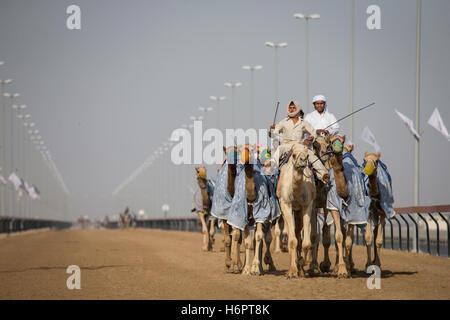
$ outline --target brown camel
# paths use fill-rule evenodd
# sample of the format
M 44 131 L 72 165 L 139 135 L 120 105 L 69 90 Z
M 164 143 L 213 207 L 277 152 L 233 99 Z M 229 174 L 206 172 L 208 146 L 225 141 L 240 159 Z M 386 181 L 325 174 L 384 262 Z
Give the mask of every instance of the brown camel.
M 266 249 L 264 257 L 264 262 L 269 265 L 269 270 L 271 271 L 276 270 L 270 253 L 270 243 L 271 241 L 270 230 L 266 230 L 264 235 L 264 223 L 260 222 L 256 222 L 256 230 L 253 233 L 253 237 L 250 233 L 249 226 L 255 224 L 255 221 L 253 215 L 253 205 L 258 196 L 255 181 L 255 173 L 254 169 L 253 156 L 256 149 L 253 145 L 247 144 L 243 146 L 240 146 L 241 162 L 244 166 L 245 182 L 245 188 L 247 204 L 247 211 L 249 224 L 245 227 L 244 232 L 245 254 L 244 266 L 242 270 L 243 275 L 263 275 L 262 259 L 263 247 L 263 239 L 266 244 Z M 254 251 L 253 259 L 251 262 L 251 251 Z M 239 254 L 238 250 L 235 250 L 235 254 Z
M 367 255 L 366 270 L 369 265 L 374 264 L 381 268 L 380 256 L 379 256 L 383 242 L 382 231 L 385 223 L 386 215 L 380 204 L 380 194 L 377 179 L 377 173 L 378 161 L 381 155 L 380 153 L 374 154 L 365 152 L 364 160 L 365 164 L 364 172 L 368 175 L 369 179 L 368 182 L 369 194 L 371 198 L 371 203 L 369 209 L 370 214 L 368 224 L 366 228 L 365 242 L 367 249 Z M 372 262 L 371 258 L 371 246 L 373 238 L 375 239 L 374 254 L 374 258 Z M 375 227 L 373 236 L 370 227 L 370 221 L 373 221 Z
M 207 187 L 206 168 L 203 166 L 195 168 L 196 172 L 197 179 L 197 183 L 201 191 L 203 211 L 197 211 L 198 216 L 200 221 L 201 221 L 202 227 L 203 242 L 202 249 L 204 251 L 212 251 L 215 240 L 214 236 L 215 230 L 215 224 L 216 218 L 209 216 L 208 222 L 209 224 L 209 229 L 205 219 L 210 215 L 211 203 L 211 199 L 209 193 L 208 195 Z
M 287 163 L 281 167 L 279 180 L 276 191 L 279 201 L 283 217 L 288 233 L 288 247 L 290 258 L 290 267 L 287 273 L 287 278 L 305 277 L 304 264 L 311 264 L 312 258 L 311 227 L 311 217 L 316 190 L 311 171 L 308 166 L 308 150 L 306 146 L 301 144 L 295 144 L 292 148 L 293 153 Z M 300 234 L 303 232 L 303 240 Z
M 326 205 L 327 199 L 327 190 L 326 185 L 318 179 L 316 181 L 316 195 L 314 207 L 314 211 L 312 221 L 312 231 L 317 230 L 317 217 L 319 208 L 323 209 L 324 223 L 322 229 L 322 241 L 324 249 L 324 259 L 320 264 L 320 272 L 330 272 L 331 262 L 329 256 L 329 248 L 331 243 L 330 230 L 330 226 L 326 223 L 329 212 Z M 323 137 L 319 135 L 313 144 L 315 153 L 328 171 L 331 169 L 331 165 L 330 161 L 331 151 L 330 136 Z M 313 264 L 310 269 L 314 271 L 317 264 L 317 257 L 319 242 L 317 232 L 312 232 L 312 242 L 314 247 L 313 256 Z
M 240 259 L 240 253 L 239 255 L 241 241 L 242 241 L 241 237 L 240 230 L 236 228 L 232 228 L 227 222 L 226 220 L 223 220 L 223 231 L 225 250 L 225 272 L 240 273 L 242 268 L 242 263 Z M 227 148 L 224 147 L 223 149 L 228 161 L 227 162 L 228 169 L 227 174 L 227 188 L 228 192 L 233 199 L 235 192 L 236 167 L 237 155 L 238 150 L 236 146 L 232 146 Z
M 330 137 L 333 153 L 330 159 L 330 163 L 333 170 L 337 193 L 343 199 L 347 199 L 349 195 L 349 192 L 345 178 L 343 168 L 342 156 L 343 148 L 338 148 L 334 146 L 334 142 L 338 141 L 342 147 L 345 141 L 345 136 L 334 135 Z M 349 274 L 346 263 L 344 260 L 344 253 L 343 246 L 345 233 L 344 225 L 339 212 L 335 210 L 331 210 L 331 212 L 335 226 L 335 241 L 337 249 L 337 257 L 334 272 L 340 278 L 349 276 Z

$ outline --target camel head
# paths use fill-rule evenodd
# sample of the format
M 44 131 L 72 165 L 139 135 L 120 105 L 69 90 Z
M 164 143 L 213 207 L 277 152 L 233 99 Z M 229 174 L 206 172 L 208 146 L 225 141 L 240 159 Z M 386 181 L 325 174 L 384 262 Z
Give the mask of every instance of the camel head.
M 354 144 L 349 145 L 345 144 L 343 148 L 343 154 L 348 153 L 352 153 L 352 152 L 354 148 Z
M 326 154 L 331 151 L 331 147 L 330 140 L 329 136 L 324 137 L 322 136 L 318 136 L 315 140 L 313 144 L 314 149 L 316 153 L 320 157 L 324 156 Z
M 200 167 L 195 167 L 197 179 L 197 182 L 200 188 L 205 188 L 206 186 L 206 179 L 207 175 L 206 172 L 206 168 L 203 166 L 198 166 Z
M 378 152 L 377 154 L 365 152 L 364 159 L 364 173 L 369 176 L 375 173 L 378 165 L 378 160 L 380 159 L 381 153 Z
M 255 149 L 254 145 L 246 144 L 245 145 L 241 145 L 239 146 L 240 156 L 240 160 L 243 165 L 253 164 L 253 156 Z
M 343 152 L 343 148 L 346 137 L 345 135 L 343 136 L 338 135 L 334 135 L 330 137 L 331 148 L 334 153 L 338 154 Z
M 308 164 L 308 149 L 305 145 L 301 144 L 295 144 L 292 148 L 293 153 L 292 154 L 292 160 L 294 167 L 296 170 L 305 168 Z
M 226 148 L 224 147 L 223 146 L 223 150 L 225 154 L 228 164 L 237 164 L 237 160 L 238 148 L 235 146 L 231 146 Z

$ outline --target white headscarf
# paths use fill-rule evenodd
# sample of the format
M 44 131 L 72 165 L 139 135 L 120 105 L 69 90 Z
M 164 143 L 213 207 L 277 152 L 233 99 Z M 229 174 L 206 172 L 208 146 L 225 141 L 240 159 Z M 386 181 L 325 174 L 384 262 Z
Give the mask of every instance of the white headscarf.
M 313 97 L 312 104 L 314 105 L 315 102 L 319 101 L 323 101 L 325 104 L 324 109 L 325 111 L 327 107 L 326 98 L 324 95 L 317 95 Z

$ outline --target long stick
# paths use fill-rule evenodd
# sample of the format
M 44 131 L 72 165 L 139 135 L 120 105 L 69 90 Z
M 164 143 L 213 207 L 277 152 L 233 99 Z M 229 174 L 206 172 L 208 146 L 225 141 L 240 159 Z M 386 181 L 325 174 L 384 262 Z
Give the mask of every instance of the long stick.
M 273 122 L 273 125 L 275 125 L 276 119 L 277 114 L 280 102 L 278 100 L 276 110 Z
M 372 103 L 355 111 L 347 115 L 342 118 L 341 118 L 333 123 L 327 126 L 324 130 L 341 121 L 356 113 L 365 109 L 375 104 L 376 103 Z

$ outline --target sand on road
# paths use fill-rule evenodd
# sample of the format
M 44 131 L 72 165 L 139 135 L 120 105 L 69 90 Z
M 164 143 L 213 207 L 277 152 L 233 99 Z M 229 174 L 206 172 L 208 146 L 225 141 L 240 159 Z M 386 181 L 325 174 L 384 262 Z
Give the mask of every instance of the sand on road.
M 388 250 L 382 250 L 383 275 L 380 290 L 369 290 L 366 284 L 368 275 L 363 273 L 365 262 L 365 248 L 359 246 L 354 249 L 356 268 L 362 271 L 350 279 L 339 279 L 326 275 L 310 278 L 287 280 L 284 275 L 288 268 L 288 253 L 273 254 L 277 271 L 258 277 L 224 273 L 224 253 L 218 250 L 221 243 L 221 235 L 217 236 L 215 252 L 201 252 L 201 235 L 197 233 L 148 229 L 130 230 L 74 230 L 50 231 L 0 239 L 0 299 L 450 299 L 450 259 L 426 255 Z M 69 275 L 66 270 L 69 265 L 78 265 L 81 270 L 81 290 L 69 290 L 65 284 Z M 319 256 L 321 262 L 323 251 L 320 247 Z M 331 256 L 334 261 L 334 248 L 331 248 Z

